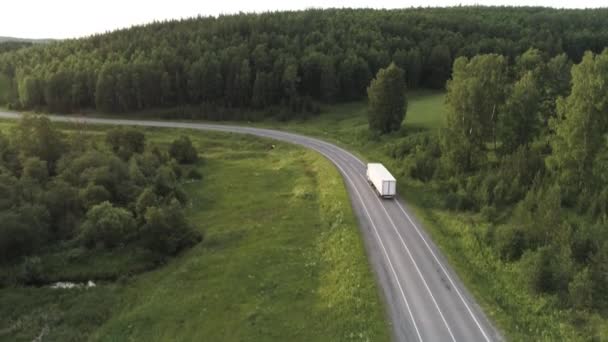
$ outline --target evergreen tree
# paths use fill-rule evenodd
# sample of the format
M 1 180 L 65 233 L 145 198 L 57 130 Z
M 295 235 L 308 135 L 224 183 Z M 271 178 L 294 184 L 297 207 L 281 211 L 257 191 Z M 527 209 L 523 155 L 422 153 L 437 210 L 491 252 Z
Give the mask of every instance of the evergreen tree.
M 443 88 L 450 75 L 452 60 L 449 48 L 445 45 L 436 45 L 431 51 L 426 69 L 427 76 L 427 85 L 432 88 L 438 89 Z
M 114 112 L 117 108 L 117 102 L 115 94 L 115 82 L 111 67 L 108 65 L 104 65 L 100 71 L 96 85 L 95 95 L 95 99 L 96 107 L 102 111 L 107 112 Z

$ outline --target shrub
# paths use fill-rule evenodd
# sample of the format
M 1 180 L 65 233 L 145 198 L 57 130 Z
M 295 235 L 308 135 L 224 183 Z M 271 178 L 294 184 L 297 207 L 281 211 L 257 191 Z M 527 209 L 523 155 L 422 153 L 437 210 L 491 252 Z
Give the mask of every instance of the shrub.
M 527 248 L 525 233 L 519 226 L 509 225 L 502 225 L 495 229 L 493 240 L 497 250 L 502 258 L 509 261 L 518 260 Z
M 498 215 L 498 213 L 495 207 L 493 206 L 485 206 L 481 209 L 480 213 L 481 215 L 486 221 L 493 222 L 495 221 Z
M 54 179 L 50 184 L 45 195 L 44 202 L 49 211 L 54 231 L 62 238 L 71 237 L 76 227 L 73 218 L 80 217 L 82 211 L 78 189 L 59 179 Z
M 196 169 L 194 168 L 190 170 L 187 175 L 187 178 L 195 180 L 199 180 L 202 179 L 202 174 Z
M 128 160 L 134 153 L 140 154 L 144 152 L 145 146 L 145 135 L 140 130 L 129 128 L 116 128 L 109 130 L 106 134 L 106 142 L 113 152 L 124 160 Z
M 39 285 L 45 283 L 46 279 L 44 270 L 43 265 L 39 257 L 29 257 L 31 258 L 26 258 L 20 266 L 20 267 L 17 279 L 19 282 L 25 285 Z
M 167 196 L 177 188 L 178 184 L 177 177 L 170 166 L 163 165 L 159 168 L 154 179 L 155 192 L 161 196 Z
M 541 247 L 535 251 L 526 251 L 522 257 L 522 264 L 524 273 L 527 277 L 529 286 L 534 292 L 538 293 L 545 292 L 549 293 L 564 292 L 568 289 L 568 285 L 572 277 L 572 263 L 569 248 L 552 244 L 553 245 Z
M 106 201 L 91 208 L 87 213 L 85 222 L 82 225 L 82 240 L 85 246 L 90 247 L 101 244 L 108 249 L 127 242 L 135 234 L 135 221 L 130 212 L 122 208 L 116 208 L 111 203 Z
M 522 256 L 522 263 L 523 273 L 530 289 L 534 292 L 537 293 L 545 292 L 552 288 L 551 274 L 549 268 L 549 264 L 551 256 L 549 254 L 548 247 L 544 247 L 534 251 L 527 250 Z
M 87 210 L 95 205 L 99 204 L 103 202 L 111 200 L 111 195 L 104 187 L 100 185 L 96 185 L 91 183 L 85 188 L 80 190 L 79 193 L 80 200 L 85 209 Z
M 575 308 L 580 309 L 587 309 L 592 307 L 593 301 L 593 282 L 588 268 L 584 268 L 584 269 L 577 273 L 569 284 L 568 286 L 569 300 L 570 304 Z
M 185 136 L 182 136 L 172 142 L 169 151 L 170 156 L 176 160 L 181 164 L 190 164 L 194 163 L 198 161 L 198 154 L 196 149 L 193 145 L 189 137 Z
M 143 218 L 148 208 L 158 206 L 159 200 L 152 188 L 145 188 L 141 193 L 136 200 L 135 209 L 137 216 Z
M 185 218 L 183 212 L 178 203 L 174 200 L 170 205 L 162 207 L 149 207 L 146 212 L 145 217 L 145 223 L 141 229 L 142 239 L 146 248 L 161 255 L 174 255 L 183 249 L 190 247 L 203 240 L 203 236 L 192 228 Z
M 601 241 L 605 241 L 607 237 L 606 236 L 608 232 L 605 232 L 604 226 L 600 224 L 595 224 L 593 225 L 586 222 L 581 222 L 575 226 L 573 231 L 571 245 L 573 256 L 576 262 L 586 264 L 599 249 Z
M 594 307 L 604 309 L 608 306 L 608 291 L 605 290 L 608 288 L 608 242 L 603 242 L 603 243 L 597 252 L 592 256 L 590 271 L 592 272 L 591 276 L 594 284 Z
M 34 229 L 26 224 L 25 220 L 17 213 L 13 211 L 11 212 L 0 212 L 0 261 L 9 261 L 29 254 L 35 249 L 38 237 Z
M 444 199 L 444 208 L 451 210 L 457 210 L 461 211 L 466 210 L 470 210 L 474 208 L 474 203 L 465 193 L 461 192 L 452 192 L 448 193 Z
M 414 178 L 425 182 L 429 181 L 434 177 L 437 167 L 437 159 L 430 150 L 426 150 L 418 149 L 414 156 L 414 163 L 410 170 L 410 176 Z
M 49 176 L 47 165 L 47 162 L 40 159 L 36 157 L 31 157 L 24 160 L 23 166 L 22 177 L 33 180 L 40 183 L 44 183 L 48 180 Z

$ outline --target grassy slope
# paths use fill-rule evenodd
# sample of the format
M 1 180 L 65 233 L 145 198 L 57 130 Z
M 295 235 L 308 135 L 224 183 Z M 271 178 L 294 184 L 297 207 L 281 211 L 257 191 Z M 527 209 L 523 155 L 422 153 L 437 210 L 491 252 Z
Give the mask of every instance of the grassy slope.
M 78 341 L 86 338 L 105 341 L 138 340 L 176 341 L 185 340 L 239 341 L 244 340 L 282 341 L 287 340 L 312 341 L 341 340 L 383 341 L 389 339 L 389 331 L 342 180 L 333 166 L 319 155 L 288 144 L 275 144 L 277 149 L 269 149 L 271 142 L 246 136 L 189 132 L 206 159 L 200 170 L 205 177 L 202 182 L 191 183 L 187 188 L 192 198 L 191 219 L 206 231 L 206 240 L 161 268 L 125 282 L 100 286 L 94 289 L 62 291 L 47 289 L 0 289 L 0 341 L 31 340 L 42 332 L 51 340 Z M 168 142 L 182 131 L 149 130 L 154 142 Z M 0 123 L 0 130 L 8 128 L 10 124 Z
M 409 107 L 402 132 L 379 138 L 370 138 L 367 127 L 366 105 L 362 102 L 331 106 L 319 117 L 299 122 L 284 123 L 264 122 L 264 126 L 289 130 L 320 137 L 346 147 L 370 161 L 380 161 L 396 173 L 400 194 L 412 205 L 418 216 L 468 288 L 478 300 L 486 312 L 510 340 L 579 340 L 590 334 L 597 335 L 601 339 L 608 339 L 608 324 L 598 316 L 589 317 L 577 322 L 578 315 L 568 310 L 560 310 L 553 296 L 533 296 L 522 285 L 524 276 L 514 264 L 506 264 L 499 260 L 488 246 L 482 244 L 480 240 L 487 228 L 487 223 L 476 215 L 450 212 L 442 209 L 442 195 L 426 184 L 413 180 L 404 173 L 402 164 L 387 155 L 387 146 L 412 131 L 423 129 L 437 129 L 444 125 L 444 93 L 421 91 L 409 95 Z M 580 325 L 589 318 L 584 327 Z

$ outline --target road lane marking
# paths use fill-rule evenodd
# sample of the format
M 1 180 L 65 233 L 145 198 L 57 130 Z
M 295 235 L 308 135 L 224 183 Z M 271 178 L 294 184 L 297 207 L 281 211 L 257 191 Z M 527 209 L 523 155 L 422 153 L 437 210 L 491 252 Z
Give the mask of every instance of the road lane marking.
M 452 279 L 449 275 L 447 271 L 437 257 L 422 234 L 417 226 L 410 217 L 404 209 L 399 201 L 397 201 L 398 206 L 413 226 L 429 251 L 430 251 L 435 260 L 439 265 L 445 275 L 463 303 L 487 342 L 491 341 L 484 330 L 467 303 Z
M 423 241 L 426 247 L 430 252 L 434 259 L 440 267 L 442 271 L 447 278 L 454 289 L 455 289 L 458 296 L 461 301 L 465 306 L 469 314 L 473 320 L 487 342 L 491 341 L 468 304 L 447 271 L 434 252 L 422 234 L 420 230 L 407 213 L 402 206 L 398 199 L 395 199 L 399 208 L 405 216 L 415 229 L 417 233 Z M 353 155 L 347 151 L 344 151 L 352 157 L 360 162 L 361 165 L 366 165 Z M 390 216 L 386 210 L 383 203 L 380 201 L 381 206 L 383 207 L 390 220 Z M 398 231 L 398 233 L 401 239 L 401 236 Z M 342 160 L 345 162 L 347 160 Z M 363 177 L 362 175 L 359 176 Z
M 351 178 L 344 169 L 340 166 L 336 160 L 332 158 L 329 154 L 326 154 L 319 150 L 316 150 L 326 156 L 330 160 L 338 167 L 344 176 L 352 186 L 356 193 L 361 203 L 370 223 L 374 229 L 375 234 L 381 246 L 385 256 L 388 262 L 396 282 L 398 286 L 415 329 L 418 337 L 419 341 L 423 341 L 412 312 L 409 304 L 395 270 L 385 247 L 379 234 L 376 226 L 366 206 L 364 201 L 355 184 Z
M 391 224 L 393 228 L 400 240 L 414 266 L 427 291 L 431 298 L 443 322 L 447 329 L 452 341 L 456 342 L 456 340 L 449 325 L 432 292 L 413 256 L 409 248 L 405 242 L 401 234 L 397 228 L 391 216 L 386 209 L 384 205 L 376 195 L 377 194 L 372 194 L 384 211 Z M 353 171 L 363 179 L 365 184 L 367 184 L 365 177 L 356 170 Z M 339 157 L 343 163 L 349 165 L 348 161 Z M 339 150 L 337 154 L 339 155 Z
M 397 234 L 399 238 L 415 268 L 427 291 L 431 298 L 436 308 L 452 339 L 452 341 L 456 342 L 456 340 L 447 321 L 444 316 L 442 311 L 439 306 L 433 294 L 415 260 L 409 248 L 400 233 L 390 215 L 378 197 L 374 194 L 372 194 L 374 198 L 378 201 L 380 205 L 383 209 L 392 226 L 394 230 Z M 365 182 L 365 178 L 359 174 L 362 178 Z

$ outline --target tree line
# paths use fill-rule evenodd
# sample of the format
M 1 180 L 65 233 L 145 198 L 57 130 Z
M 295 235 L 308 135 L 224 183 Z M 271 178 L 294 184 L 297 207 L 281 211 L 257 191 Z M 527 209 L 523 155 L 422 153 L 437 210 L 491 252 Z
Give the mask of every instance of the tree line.
M 119 113 L 162 107 L 196 107 L 203 116 L 217 108 L 234 108 L 232 119 L 244 119 L 243 109 L 263 109 L 277 106 L 288 111 L 286 119 L 297 113 L 317 111 L 315 103 L 358 100 L 365 97 L 366 89 L 373 75 L 393 62 L 404 71 L 404 83 L 409 88 L 424 87 L 443 88 L 451 73 L 454 60 L 462 56 L 470 58 L 478 54 L 495 53 L 512 62 L 520 54 L 532 47 L 551 57 L 564 53 L 571 60 L 578 62 L 586 49 L 598 53 L 608 44 L 608 9 L 560 10 L 541 8 L 456 7 L 452 8 L 424 8 L 397 10 L 359 10 L 351 9 L 313 10 L 194 18 L 178 21 L 159 22 L 80 39 L 67 40 L 0 53 L 0 102 L 19 108 L 69 113 L 92 108 L 100 111 Z
M 184 165 L 198 161 L 198 154 L 188 137 L 177 138 L 168 150 L 148 144 L 143 132 L 133 129 L 112 129 L 107 132 L 101 145 L 90 139 L 92 135 L 81 130 L 67 134 L 56 129 L 45 116 L 25 116 L 9 134 L 0 134 L 0 257 L 0 267 L 22 263 L 29 268 L 33 256 L 42 256 L 57 248 L 82 248 L 94 250 L 110 250 L 139 248 L 147 250 L 152 261 L 157 262 L 201 241 L 202 236 L 184 216 L 183 208 L 188 199 L 180 184 L 183 178 L 201 178 L 194 170 L 187 174 Z M 14 274 L 0 272 L 0 285 L 15 281 L 15 277 L 27 284 L 44 282 L 45 276 L 39 273 L 21 278 Z

